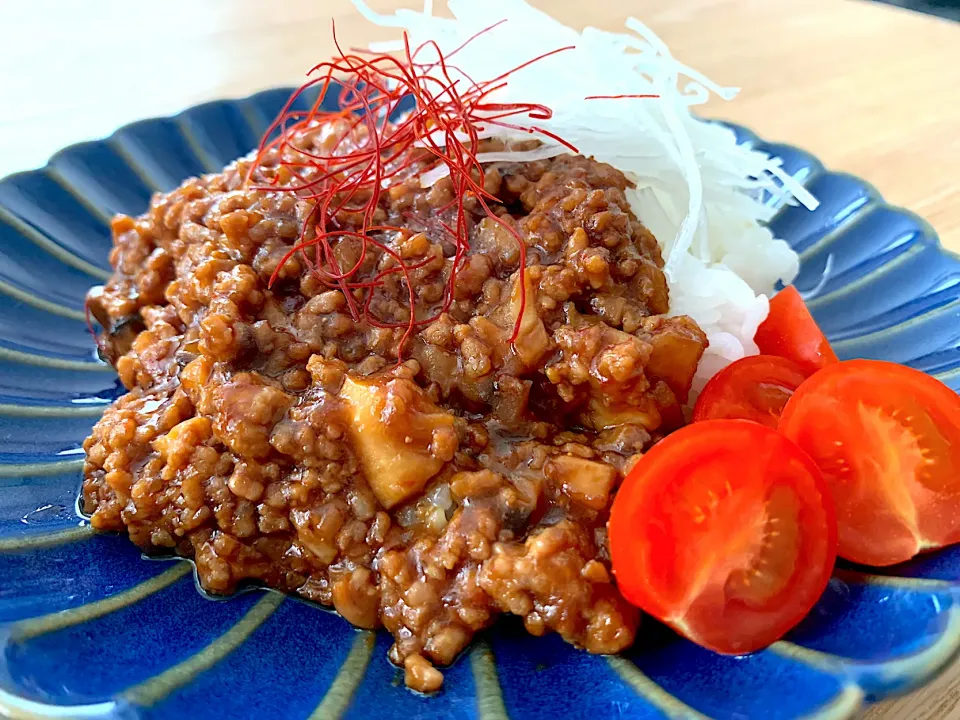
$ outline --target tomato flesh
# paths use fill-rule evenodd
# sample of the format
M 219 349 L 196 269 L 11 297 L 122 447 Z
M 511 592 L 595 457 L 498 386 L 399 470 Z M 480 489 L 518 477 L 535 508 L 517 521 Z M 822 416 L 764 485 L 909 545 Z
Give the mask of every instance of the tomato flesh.
M 885 566 L 908 560 L 919 552 L 960 542 L 960 397 L 936 379 L 904 366 L 879 361 L 853 360 L 828 367 L 804 382 L 784 408 L 779 430 L 813 457 L 830 486 L 837 505 L 840 556 L 867 565 Z
M 770 302 L 769 315 L 759 327 L 755 336 L 755 341 L 762 354 L 775 355 L 787 358 L 795 362 L 808 375 L 839 360 L 795 287 L 789 286 L 777 294 Z
M 740 359 L 720 371 L 708 382 L 699 396 L 694 408 L 693 421 L 697 422 L 710 419 L 736 418 L 754 421 L 776 429 L 782 409 L 798 386 L 806 379 L 806 375 L 797 364 L 786 358 L 768 355 L 758 355 Z
M 608 526 L 612 566 L 623 597 L 671 626 L 691 640 L 716 652 L 736 654 L 757 650 L 780 638 L 809 612 L 827 585 L 836 555 L 836 521 L 829 492 L 816 466 L 801 450 L 773 430 L 753 422 L 727 419 L 699 422 L 672 433 L 646 453 L 626 477 L 614 501 Z

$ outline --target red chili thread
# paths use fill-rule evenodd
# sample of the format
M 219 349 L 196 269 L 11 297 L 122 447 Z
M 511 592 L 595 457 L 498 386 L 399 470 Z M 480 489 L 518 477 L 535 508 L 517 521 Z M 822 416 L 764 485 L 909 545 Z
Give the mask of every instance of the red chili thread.
M 297 240 L 277 264 L 268 285 L 277 282 L 284 266 L 296 255 L 321 284 L 341 290 L 352 317 L 380 328 L 405 329 L 398 350 L 400 354 L 414 332 L 449 311 L 455 299 L 456 279 L 470 249 L 470 215 L 464 201 L 471 196 L 490 220 L 500 225 L 518 242 L 519 254 L 520 311 L 508 342 L 517 339 L 526 301 L 525 275 L 526 245 L 517 230 L 494 213 L 489 203 L 499 201 L 484 189 L 485 171 L 477 156 L 482 130 L 493 125 L 548 138 L 577 153 L 577 148 L 543 127 L 517 125 L 506 120 L 524 115 L 532 119 L 549 120 L 552 109 L 537 103 L 499 103 L 487 101 L 492 93 L 505 87 L 511 74 L 573 46 L 544 53 L 492 79 L 477 83 L 448 60 L 478 37 L 498 26 L 500 22 L 475 34 L 446 56 L 432 40 L 412 50 L 406 33 L 400 57 L 363 51 L 344 52 L 332 27 L 337 56 L 316 65 L 307 74 L 312 77 L 295 91 L 264 134 L 246 176 L 247 184 L 262 191 L 291 193 L 312 203 Z M 412 229 L 374 224 L 384 191 L 415 168 L 420 173 L 445 165 L 455 199 L 434 212 L 455 212 L 455 223 L 446 223 L 437 216 L 434 231 L 443 233 L 454 243 L 454 254 L 440 307 L 428 318 L 417 318 L 416 289 L 411 274 L 436 259 L 432 256 L 407 264 L 389 238 L 409 233 Z M 408 321 L 395 323 L 376 316 L 372 308 L 377 292 L 390 277 L 400 274 L 407 289 Z M 337 122 L 346 123 L 322 151 L 306 149 L 303 138 Z M 389 258 L 371 279 L 357 278 L 372 246 Z M 348 268 L 342 268 L 335 246 L 349 241 L 359 243 L 356 261 Z M 318 86 L 319 97 L 307 111 L 291 109 L 304 92 Z M 322 98 L 336 83 L 340 108 L 335 111 L 321 110 Z M 392 122 L 402 102 L 410 98 L 415 108 L 407 115 Z M 257 173 L 271 151 L 276 154 L 273 171 Z M 436 55 L 428 61 L 416 59 L 428 48 Z M 411 217 L 427 229 L 425 218 Z

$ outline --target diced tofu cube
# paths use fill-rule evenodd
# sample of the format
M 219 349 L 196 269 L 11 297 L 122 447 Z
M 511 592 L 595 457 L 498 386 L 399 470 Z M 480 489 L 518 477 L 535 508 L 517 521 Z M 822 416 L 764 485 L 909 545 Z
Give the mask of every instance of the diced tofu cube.
M 647 374 L 664 380 L 682 404 L 686 402 L 694 375 L 707 344 L 706 336 L 689 317 L 661 318 L 648 318 L 643 329 L 642 338 L 651 344 L 652 350 L 647 367 Z
M 519 274 L 514 274 L 509 298 L 502 302 L 490 315 L 488 321 L 477 317 L 471 324 L 496 352 L 498 348 L 506 348 L 506 342 L 517 326 L 518 316 L 520 320 L 517 335 L 512 346 L 522 364 L 528 368 L 534 368 L 550 347 L 551 339 L 538 313 L 537 287 L 531 277 L 531 273 L 524 273 L 524 282 L 521 286 Z M 522 286 L 525 290 L 521 293 Z
M 550 459 L 545 467 L 545 474 L 554 483 L 573 501 L 596 510 L 604 510 L 608 502 L 609 496 L 617 476 L 616 469 L 605 463 L 569 455 L 560 455 Z
M 369 484 L 380 503 L 388 509 L 420 493 L 428 482 L 452 456 L 456 448 L 456 435 L 453 415 L 439 410 L 413 381 L 403 379 L 383 380 L 370 380 L 347 375 L 339 394 L 345 405 L 349 433 Z
M 525 292 L 521 296 L 521 285 L 518 278 L 514 285 L 510 302 L 511 333 L 518 316 L 521 316 L 519 330 L 514 343 L 514 347 L 520 359 L 526 367 L 534 367 L 550 346 L 550 338 L 542 321 L 537 311 L 537 291 L 528 272 L 524 277 Z
M 590 399 L 581 419 L 589 427 L 599 431 L 617 427 L 623 425 L 638 425 L 650 431 L 655 430 L 660 427 L 662 420 L 661 414 L 656 405 L 649 396 L 641 395 L 635 398 L 633 402 L 621 402 L 611 396 L 598 394 Z

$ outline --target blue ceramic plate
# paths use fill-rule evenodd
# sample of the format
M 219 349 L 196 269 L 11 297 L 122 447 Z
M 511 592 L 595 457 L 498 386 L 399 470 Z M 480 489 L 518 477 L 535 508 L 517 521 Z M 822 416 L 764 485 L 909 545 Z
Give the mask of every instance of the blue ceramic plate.
M 217 601 L 200 594 L 187 561 L 146 561 L 125 537 L 95 535 L 75 511 L 84 438 L 104 407 L 122 392 L 113 370 L 98 361 L 81 312 L 86 290 L 108 277 L 109 219 L 115 213 L 140 214 L 153 192 L 170 190 L 187 176 L 215 171 L 251 149 L 290 92 L 279 88 L 243 100 L 208 103 L 171 118 L 147 120 L 125 127 L 107 140 L 76 145 L 56 155 L 45 168 L 0 180 L 0 713 L 17 717 L 384 718 L 547 719 L 619 716 L 629 718 L 848 718 L 866 703 L 916 687 L 947 666 L 960 647 L 960 547 L 934 554 L 880 576 L 841 568 L 816 609 L 786 640 L 747 658 L 718 657 L 648 622 L 633 650 L 623 657 L 598 657 L 574 650 L 555 636 L 534 639 L 508 618 L 482 637 L 447 673 L 443 692 L 429 699 L 405 690 L 400 672 L 387 661 L 388 635 L 356 631 L 338 616 L 294 599 L 258 590 Z M 823 201 L 817 212 L 787 206 L 772 221 L 773 230 L 802 254 L 798 285 L 840 356 L 885 358 L 928 371 L 956 389 L 960 384 L 960 260 L 943 250 L 930 226 L 908 212 L 889 206 L 863 180 L 825 170 L 815 158 L 793 147 L 765 143 L 739 127 L 742 139 L 778 157 Z

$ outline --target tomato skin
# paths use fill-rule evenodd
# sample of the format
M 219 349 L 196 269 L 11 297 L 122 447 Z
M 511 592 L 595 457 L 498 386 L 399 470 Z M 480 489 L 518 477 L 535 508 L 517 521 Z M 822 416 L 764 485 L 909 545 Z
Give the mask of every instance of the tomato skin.
M 850 561 L 882 567 L 908 560 L 917 553 L 960 542 L 960 398 L 947 386 L 919 371 L 891 363 L 869 360 L 851 360 L 828 367 L 804 382 L 784 408 L 779 430 L 814 458 L 831 487 L 837 506 L 839 529 L 839 554 Z
M 795 287 L 788 286 L 777 294 L 770 302 L 769 315 L 759 327 L 755 336 L 755 341 L 762 354 L 775 355 L 787 358 L 795 362 L 809 375 L 826 366 L 838 362 L 838 358 Z
M 837 529 L 832 500 L 818 469 L 806 455 L 774 430 L 749 421 L 725 419 L 692 424 L 664 438 L 642 457 L 626 477 L 614 501 L 608 526 L 611 561 L 619 590 L 627 600 L 666 623 L 691 640 L 719 653 L 737 654 L 755 651 L 772 643 L 798 623 L 816 603 L 830 578 L 836 555 Z
M 786 358 L 769 355 L 757 355 L 740 359 L 720 371 L 707 383 L 698 398 L 693 411 L 693 421 L 698 422 L 710 419 L 736 418 L 751 420 L 776 430 L 783 407 L 807 376 L 797 364 Z

